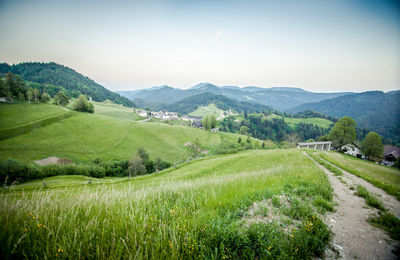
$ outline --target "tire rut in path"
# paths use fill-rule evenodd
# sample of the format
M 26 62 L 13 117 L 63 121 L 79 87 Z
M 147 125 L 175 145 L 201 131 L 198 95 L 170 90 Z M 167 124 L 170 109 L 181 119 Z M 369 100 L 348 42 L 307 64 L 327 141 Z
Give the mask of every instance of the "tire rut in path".
M 378 212 L 374 209 L 367 207 L 363 198 L 356 196 L 353 191 L 338 179 L 334 174 L 318 163 L 304 152 L 302 153 L 313 161 L 324 171 L 328 178 L 334 191 L 334 200 L 336 212 L 326 214 L 325 221 L 334 233 L 332 244 L 336 250 L 338 250 L 342 259 L 398 259 L 392 252 L 397 242 L 393 240 L 382 230 L 369 224 L 367 221 L 368 217 Z

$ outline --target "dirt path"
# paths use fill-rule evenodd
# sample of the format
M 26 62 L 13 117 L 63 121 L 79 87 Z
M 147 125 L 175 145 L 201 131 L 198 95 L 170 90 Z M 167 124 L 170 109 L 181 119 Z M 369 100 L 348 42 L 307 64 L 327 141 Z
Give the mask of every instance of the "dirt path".
M 316 163 L 326 174 L 334 191 L 334 200 L 336 212 L 328 213 L 325 218 L 325 221 L 330 227 L 334 233 L 332 244 L 339 253 L 342 259 L 398 259 L 392 252 L 397 242 L 392 240 L 385 232 L 378 228 L 371 225 L 367 222 L 368 217 L 377 211 L 366 206 L 364 199 L 357 196 L 354 193 L 347 185 L 343 183 L 331 172 L 319 164 L 304 152 L 302 153 Z M 346 175 L 342 178 L 349 183 L 351 178 Z
M 377 187 L 361 178 L 358 177 L 346 171 L 341 168 L 338 168 L 343 172 L 343 179 L 347 182 L 348 186 L 348 187 L 360 185 L 365 187 L 370 193 L 378 197 L 383 203 L 388 210 L 392 213 L 397 216 L 400 216 L 400 201 L 395 197 L 386 193 L 385 191 Z M 326 162 L 333 166 L 337 168 L 336 166 L 329 162 L 325 160 L 325 162 Z

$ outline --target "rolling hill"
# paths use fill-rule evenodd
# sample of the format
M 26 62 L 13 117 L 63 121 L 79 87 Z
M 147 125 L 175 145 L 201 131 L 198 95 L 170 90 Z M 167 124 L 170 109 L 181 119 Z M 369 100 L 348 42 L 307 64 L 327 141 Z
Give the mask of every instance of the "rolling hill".
M 290 258 L 301 259 L 321 256 L 329 242 L 330 235 L 328 227 L 322 220 L 327 211 L 332 209 L 332 189 L 326 176 L 315 164 L 298 150 L 276 150 L 272 151 L 251 151 L 196 160 L 153 174 L 131 178 L 109 178 L 97 179 L 80 176 L 60 176 L 47 178 L 48 187 L 43 191 L 43 180 L 15 186 L 2 193 L 0 212 L 1 253 L 11 259 L 17 259 L 24 256 L 30 259 L 58 258 L 111 259 L 124 259 L 134 255 L 139 259 L 177 259 L 210 258 L 222 259 L 228 257 L 241 259 L 270 257 L 274 259 Z M 311 232 L 305 228 L 314 225 Z M 273 222 L 266 218 L 271 215 Z
M 350 93 L 313 93 L 299 88 L 281 87 L 266 88 L 256 87 L 247 87 L 241 88 L 234 86 L 221 86 L 221 87 L 208 83 L 200 83 L 193 87 L 185 90 L 171 87 L 166 85 L 147 89 L 131 91 L 118 91 L 116 92 L 134 101 L 142 106 L 153 107 L 151 106 L 162 104 L 171 104 L 188 97 L 208 92 L 218 95 L 222 95 L 228 98 L 238 101 L 269 106 L 282 111 L 295 107 L 304 103 L 315 102 L 348 94 Z
M 115 103 L 131 107 L 135 105 L 133 102 L 125 97 L 111 91 L 102 86 L 91 79 L 65 66 L 54 63 L 27 62 L 11 65 L 4 63 L 0 63 L 0 74 L 5 74 L 8 72 L 19 75 L 26 82 L 34 87 L 41 89 L 45 89 L 50 95 L 54 95 L 59 89 L 63 88 L 73 97 L 77 97 L 82 94 L 92 97 L 93 100 L 101 102 L 108 99 Z
M 379 91 L 370 91 L 367 92 L 352 94 L 325 100 L 320 102 L 304 104 L 288 110 L 286 111 L 293 113 L 308 110 L 312 110 L 331 116 L 340 118 L 346 115 L 355 119 L 359 127 L 366 128 L 376 132 L 383 136 L 388 142 L 400 143 L 400 91 L 394 91 L 386 93 Z
M 170 162 L 181 162 L 191 156 L 185 145 L 188 141 L 193 143 L 197 139 L 204 148 L 212 154 L 224 142 L 236 142 L 240 135 L 225 133 L 211 133 L 201 129 L 177 125 L 170 125 L 161 123 L 136 122 L 137 117 L 122 107 L 118 111 L 118 106 L 109 104 L 101 104 L 95 103 L 95 114 L 74 112 L 70 111 L 73 115 L 67 118 L 53 122 L 42 127 L 40 124 L 29 132 L 0 141 L 0 155 L 1 159 L 13 158 L 25 161 L 30 161 L 53 156 L 68 158 L 76 162 L 80 162 L 97 158 L 107 161 L 114 159 L 129 159 L 136 154 L 139 148 L 143 148 L 154 158 L 159 157 Z M 33 104 L 29 105 L 25 103 L 21 104 L 1 105 L 3 115 L 9 114 L 17 110 L 26 111 L 23 122 L 18 118 L 13 122 L 9 121 L 16 117 L 8 119 L 7 127 L 18 126 L 22 123 L 26 126 L 39 120 L 41 116 L 35 114 L 46 109 L 50 106 L 55 107 L 46 114 L 42 114 L 44 119 L 53 113 L 57 113 L 59 107 L 53 105 Z M 24 106 L 32 107 L 36 109 L 28 109 Z

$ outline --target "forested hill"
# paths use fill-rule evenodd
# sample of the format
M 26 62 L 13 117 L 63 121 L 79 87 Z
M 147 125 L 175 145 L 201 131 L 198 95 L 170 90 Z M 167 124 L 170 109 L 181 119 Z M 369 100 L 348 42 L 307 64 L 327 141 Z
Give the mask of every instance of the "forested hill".
M 217 95 L 207 92 L 205 93 L 196 95 L 188 97 L 182 100 L 172 104 L 165 105 L 161 105 L 157 108 L 161 109 L 165 109 L 169 111 L 173 111 L 183 113 L 189 113 L 195 110 L 200 106 L 205 106 L 212 103 L 222 110 L 227 110 L 231 109 L 237 112 L 256 112 L 269 111 L 273 108 L 264 105 L 245 102 L 240 102 L 226 97 L 222 95 Z
M 330 99 L 315 103 L 309 103 L 301 105 L 293 109 L 288 110 L 288 112 L 297 112 L 307 110 L 311 110 L 335 117 L 340 118 L 344 116 L 348 116 L 355 119 L 359 127 L 367 128 L 378 133 L 384 137 L 389 141 L 395 143 L 400 143 L 400 91 L 394 91 L 386 93 L 379 91 L 371 91 L 362 93 L 352 94 Z
M 105 101 L 107 98 L 115 103 L 127 106 L 134 106 L 133 102 L 127 98 L 120 95 L 109 90 L 87 77 L 79 73 L 68 67 L 51 62 L 50 63 L 30 62 L 22 63 L 11 65 L 4 63 L 0 63 L 0 74 L 4 74 L 8 72 L 19 75 L 24 80 L 28 82 L 34 82 L 43 85 L 44 89 L 48 85 L 54 85 L 49 87 L 63 87 L 72 97 L 76 97 L 80 94 L 84 94 L 96 101 Z

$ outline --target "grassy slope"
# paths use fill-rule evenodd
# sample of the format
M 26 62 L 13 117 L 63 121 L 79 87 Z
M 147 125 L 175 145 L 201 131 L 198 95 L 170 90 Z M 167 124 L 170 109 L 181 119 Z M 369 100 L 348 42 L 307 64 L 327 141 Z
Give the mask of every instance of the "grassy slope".
M 324 153 L 319 152 L 320 156 L 325 159 L 334 164 L 345 170 L 358 176 L 366 180 L 374 185 L 383 189 L 390 194 L 397 196 L 398 199 L 400 199 L 400 171 L 394 168 L 387 167 L 375 164 L 375 163 L 365 161 L 338 153 L 334 152 Z
M 237 154 L 193 161 L 175 170 L 169 170 L 151 175 L 137 177 L 132 180 L 111 184 L 78 186 L 61 189 L 51 189 L 21 193 L 6 191 L 0 192 L 0 240 L 3 257 L 11 257 L 10 252 L 14 248 L 14 257 L 24 255 L 29 258 L 54 258 L 56 254 L 69 258 L 127 258 L 135 256 L 139 258 L 170 259 L 195 258 L 223 258 L 230 257 L 249 258 L 260 257 L 303 258 L 321 254 L 329 236 L 326 228 L 316 216 L 310 202 L 302 204 L 301 200 L 311 200 L 312 204 L 319 205 L 324 199 L 331 200 L 332 194 L 326 176 L 308 159 L 297 150 L 276 150 L 274 151 L 250 151 Z M 240 221 L 244 213 L 252 203 L 284 193 L 291 197 L 291 203 L 280 207 L 290 219 L 294 218 L 299 221 L 289 220 L 278 225 L 253 225 L 249 228 Z
M 0 142 L 0 158 L 6 158 L 10 157 L 26 161 L 44 158 L 50 156 L 67 157 L 76 161 L 100 158 L 104 160 L 117 159 L 129 159 L 142 147 L 148 151 L 152 157 L 158 156 L 171 162 L 181 161 L 188 157 L 188 151 L 183 145 L 187 142 L 193 142 L 197 137 L 201 144 L 212 152 L 219 144 L 224 139 L 236 141 L 239 135 L 224 133 L 210 133 L 200 129 L 181 126 L 173 126 L 161 123 L 148 123 L 134 122 L 130 120 L 120 119 L 106 115 L 81 113 L 75 116 L 19 136 Z
M 294 128 L 297 124 L 302 123 L 313 124 L 323 128 L 328 128 L 331 126 L 332 122 L 326 119 L 322 118 L 285 118 L 285 122 L 292 128 Z
M 208 115 L 213 115 L 218 116 L 223 110 L 220 109 L 215 106 L 216 105 L 212 103 L 212 104 L 207 105 L 206 107 L 202 106 L 198 107 L 198 109 L 194 111 L 189 114 L 191 116 L 200 117 L 204 117 Z
M 137 113 L 133 112 L 133 109 L 109 102 L 93 102 L 95 110 L 95 114 L 102 115 L 110 116 L 111 117 L 130 120 L 135 120 L 133 121 L 144 119 L 137 114 Z
M 19 103 L 14 104 L 0 104 L 0 129 L 3 129 L 15 127 L 26 124 L 58 114 L 66 112 L 62 107 L 49 104 L 37 104 Z

